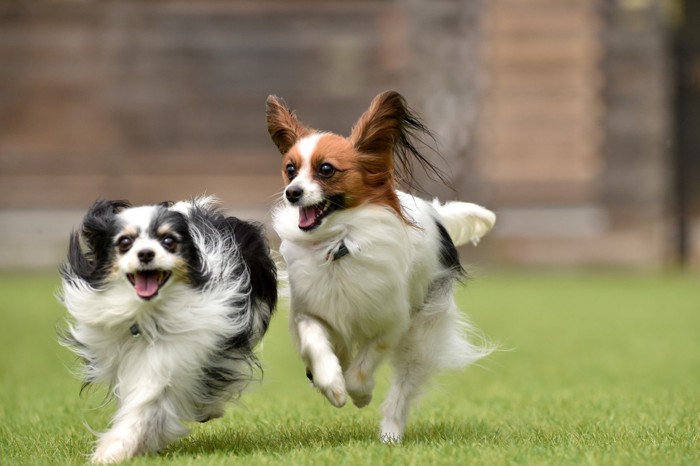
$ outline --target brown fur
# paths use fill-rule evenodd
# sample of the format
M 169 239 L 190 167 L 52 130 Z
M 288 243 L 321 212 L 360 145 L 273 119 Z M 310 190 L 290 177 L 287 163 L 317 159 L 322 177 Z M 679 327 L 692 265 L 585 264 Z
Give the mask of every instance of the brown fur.
M 416 161 L 428 171 L 442 179 L 443 175 L 417 151 L 412 141 L 415 132 L 423 132 L 432 138 L 431 134 L 408 108 L 403 97 L 395 91 L 386 91 L 375 97 L 366 112 L 358 119 L 348 138 L 329 133 L 320 138 L 312 158 L 312 172 L 316 173 L 321 163 L 330 163 L 337 171 L 331 178 L 316 177 L 316 181 L 323 186 L 324 193 L 329 195 L 345 193 L 346 209 L 368 203 L 386 205 L 408 224 L 413 223 L 404 215 L 395 191 L 400 180 L 412 185 L 412 162 Z M 283 101 L 274 95 L 267 98 L 267 122 L 269 134 L 283 156 L 282 171 L 286 183 L 290 182 L 286 173 L 286 167 L 290 162 L 300 171 L 302 159 L 294 147 L 298 140 L 315 132 L 301 123 Z
M 273 141 L 283 155 L 288 152 L 300 138 L 313 133 L 313 129 L 308 128 L 301 124 L 292 111 L 287 106 L 283 99 L 273 95 L 269 95 L 266 104 L 266 111 L 268 131 Z

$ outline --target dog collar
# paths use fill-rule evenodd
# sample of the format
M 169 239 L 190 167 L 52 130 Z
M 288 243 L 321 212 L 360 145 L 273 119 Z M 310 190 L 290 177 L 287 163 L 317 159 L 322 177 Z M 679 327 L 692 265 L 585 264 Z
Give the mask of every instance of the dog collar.
M 331 261 L 336 261 L 345 256 L 349 254 L 349 251 L 343 239 L 342 241 L 338 244 L 328 252 L 327 257 Z

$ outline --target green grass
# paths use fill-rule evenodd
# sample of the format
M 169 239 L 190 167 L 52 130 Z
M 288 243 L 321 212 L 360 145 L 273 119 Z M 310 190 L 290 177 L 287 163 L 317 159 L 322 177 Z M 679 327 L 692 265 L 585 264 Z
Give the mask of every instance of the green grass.
M 337 410 L 309 387 L 286 332 L 286 308 L 280 308 L 262 349 L 265 379 L 242 397 L 243 406 L 231 405 L 224 419 L 193 427 L 191 435 L 173 444 L 165 453 L 134 459 L 130 464 L 198 464 L 360 465 L 373 464 L 422 465 L 493 465 L 641 465 L 700 464 L 700 278 L 689 276 L 630 276 L 603 274 L 529 276 L 510 274 L 480 277 L 459 290 L 458 299 L 478 327 L 504 348 L 477 367 L 439 377 L 413 410 L 402 446 L 388 446 L 377 443 L 378 406 L 387 388 L 388 370 L 382 370 L 373 403 L 362 411 L 350 406 Z M 79 383 L 69 372 L 75 360 L 56 344 L 55 327 L 64 313 L 53 297 L 56 277 L 0 277 L 0 464 L 83 464 L 94 440 L 89 428 L 104 430 L 112 407 L 97 409 L 103 391 L 79 398 Z

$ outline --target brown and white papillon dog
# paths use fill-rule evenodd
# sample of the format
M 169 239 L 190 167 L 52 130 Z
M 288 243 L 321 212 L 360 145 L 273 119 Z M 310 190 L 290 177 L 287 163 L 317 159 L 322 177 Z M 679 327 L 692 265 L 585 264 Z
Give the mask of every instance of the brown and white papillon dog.
M 267 98 L 267 126 L 272 139 L 283 156 L 282 172 L 286 185 L 282 202 L 273 213 L 273 225 L 281 240 L 280 251 L 285 260 L 291 296 L 289 329 L 312 383 L 336 408 L 345 405 L 348 395 L 356 406 L 363 407 L 370 403 L 375 382 L 374 373 L 383 359 L 389 357 L 394 368 L 392 385 L 382 406 L 381 441 L 395 443 L 402 439 L 410 404 L 430 376 L 441 369 L 462 367 L 488 354 L 490 350 L 466 339 L 472 328 L 461 316 L 453 297 L 453 284 L 464 275 L 455 245 L 477 241 L 492 228 L 496 215 L 482 207 L 464 202 L 432 203 L 397 190 L 398 178 L 411 178 L 411 167 L 417 163 L 430 170 L 438 170 L 417 150 L 415 141 L 429 133 L 398 92 L 388 91 L 375 97 L 367 111 L 360 117 L 348 137 L 317 131 L 302 124 L 281 99 L 273 95 Z
M 126 201 L 97 201 L 88 211 L 79 230 L 71 235 L 67 262 L 61 267 L 62 287 L 59 297 L 69 312 L 68 324 L 61 336 L 62 343 L 82 358 L 83 384 L 101 383 L 109 387 L 109 396 L 117 401 L 117 409 L 109 430 L 100 435 L 91 460 L 95 463 L 114 463 L 144 453 L 158 451 L 187 432 L 185 421 L 203 422 L 224 415 L 224 403 L 239 395 L 252 379 L 258 365 L 254 349 L 265 333 L 277 301 L 276 268 L 260 226 L 225 215 L 215 199 L 202 196 L 191 201 L 133 207 Z

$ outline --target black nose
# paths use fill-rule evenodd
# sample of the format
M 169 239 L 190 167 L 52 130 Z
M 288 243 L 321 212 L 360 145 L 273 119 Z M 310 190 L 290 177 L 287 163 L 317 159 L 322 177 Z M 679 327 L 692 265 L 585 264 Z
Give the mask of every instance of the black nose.
M 285 195 L 287 199 L 290 203 L 294 203 L 300 200 L 304 193 L 303 188 L 296 186 L 289 186 L 285 191 Z
M 140 250 L 137 254 L 138 259 L 143 263 L 148 263 L 152 261 L 155 256 L 155 252 L 153 250 L 147 249 L 142 249 L 144 250 Z

